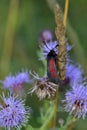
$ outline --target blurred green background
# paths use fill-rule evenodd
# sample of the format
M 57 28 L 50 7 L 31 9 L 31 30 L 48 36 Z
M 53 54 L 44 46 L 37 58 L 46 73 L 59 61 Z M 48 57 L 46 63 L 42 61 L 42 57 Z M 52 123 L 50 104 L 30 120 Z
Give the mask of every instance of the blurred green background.
M 54 34 L 55 30 L 55 26 L 56 28 L 55 22 L 54 15 L 52 11 L 49 7 L 46 0 L 0 0 L 0 79 L 2 79 L 11 72 L 14 73 L 19 71 L 22 69 L 26 69 L 33 70 L 37 72 L 41 69 L 39 68 L 44 69 L 42 62 L 38 60 L 38 56 L 37 53 L 39 49 L 39 45 L 38 40 L 39 33 L 45 29 L 50 29 Z M 83 68 L 87 74 L 87 63 L 86 59 L 87 55 L 87 42 L 86 44 L 87 36 L 87 0 L 70 0 L 69 7 L 68 17 L 69 23 L 69 27 L 67 24 L 67 36 L 69 40 L 70 43 L 74 45 L 74 48 L 71 55 L 72 55 L 74 60 L 78 62 L 83 66 Z M 74 130 L 85 130 L 87 129 L 87 125 L 86 121 L 81 120 L 77 122 Z M 64 11 L 64 8 L 65 0 L 57 0 L 59 3 L 61 7 L 62 11 Z M 37 116 L 38 107 L 36 105 L 36 115 L 34 116 Z M 33 98 L 33 102 L 35 102 L 35 98 Z M 34 103 L 32 103 L 32 108 L 34 105 Z M 34 124 L 36 123 L 31 123 Z

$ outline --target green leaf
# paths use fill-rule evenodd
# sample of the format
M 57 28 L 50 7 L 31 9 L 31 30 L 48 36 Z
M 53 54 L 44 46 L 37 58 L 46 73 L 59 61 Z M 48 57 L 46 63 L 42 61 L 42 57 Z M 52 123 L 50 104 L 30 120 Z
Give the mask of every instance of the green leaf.
M 34 130 L 36 129 L 31 126 L 32 125 L 27 125 L 29 126 L 25 129 L 28 130 Z
M 48 124 L 52 118 L 54 114 L 54 111 L 53 106 L 49 108 L 46 113 L 45 118 L 44 116 L 45 119 L 42 126 L 41 126 L 40 130 L 46 130 L 48 125 Z

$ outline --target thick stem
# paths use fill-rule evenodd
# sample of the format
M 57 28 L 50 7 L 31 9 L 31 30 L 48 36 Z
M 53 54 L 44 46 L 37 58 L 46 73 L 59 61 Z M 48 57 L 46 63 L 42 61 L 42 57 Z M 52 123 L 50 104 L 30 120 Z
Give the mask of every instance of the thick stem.
M 67 54 L 66 45 L 65 30 L 65 28 L 63 24 L 63 22 L 62 13 L 60 8 L 58 4 L 55 6 L 55 18 L 57 26 L 56 29 L 55 33 L 56 31 L 56 36 L 59 44 L 58 49 L 58 61 L 59 75 L 60 80 L 64 80 L 66 75 L 66 69 L 65 71 L 66 66 L 65 68 L 66 64 L 66 52 Z
M 66 67 L 66 52 L 67 52 L 66 48 L 66 44 L 65 31 L 67 17 L 68 9 L 68 5 L 69 1 L 67 0 L 66 0 L 65 4 L 64 19 L 62 17 L 62 13 L 58 4 L 56 4 L 55 11 L 55 18 L 57 26 L 56 29 L 56 36 L 59 43 L 58 52 L 58 64 L 59 72 L 59 76 L 61 80 L 64 80 L 66 76 L 66 72 L 65 67 L 66 69 L 65 65 Z M 57 90 L 55 102 L 54 111 L 54 128 L 53 126 L 54 130 L 55 130 L 56 126 L 57 114 L 56 115 L 58 104 L 58 88 Z

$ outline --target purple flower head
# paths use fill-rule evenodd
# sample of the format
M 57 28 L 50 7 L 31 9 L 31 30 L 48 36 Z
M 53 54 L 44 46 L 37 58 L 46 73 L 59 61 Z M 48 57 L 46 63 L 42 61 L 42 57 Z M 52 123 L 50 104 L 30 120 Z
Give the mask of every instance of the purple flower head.
M 84 119 L 87 113 L 87 87 L 86 87 L 82 84 L 74 84 L 74 85 L 71 90 L 71 91 L 66 92 L 65 98 L 64 102 L 66 103 L 65 106 L 65 111 L 69 112 L 69 113 L 74 115 L 74 116 L 79 118 L 82 117 Z
M 83 80 L 83 72 L 80 65 L 77 65 L 77 66 L 73 64 L 69 63 L 66 65 L 66 77 L 70 78 L 69 79 L 70 86 L 73 86 L 73 84 L 81 83 Z
M 40 33 L 39 40 L 39 41 L 42 45 L 44 42 L 48 42 L 52 41 L 53 37 L 53 35 L 51 31 L 47 29 L 45 30 L 44 31 Z
M 18 73 L 15 77 L 15 80 L 16 84 L 21 84 L 25 82 L 26 83 L 30 83 L 29 73 L 26 71 L 27 72 L 22 72 Z
M 54 54 L 58 54 L 58 49 L 57 48 L 58 44 L 57 41 L 53 41 L 52 43 L 52 41 L 48 43 L 47 42 L 42 44 L 41 46 L 41 50 L 42 48 L 44 58 L 47 58 L 48 53 L 52 50 L 56 53 Z
M 28 117 L 30 112 L 30 108 L 25 106 L 24 103 L 24 101 L 19 99 L 18 99 L 17 95 L 15 98 L 15 96 L 11 96 L 11 95 L 7 97 L 6 97 L 3 95 L 2 99 L 3 103 L 4 104 L 0 106 L 0 126 L 5 128 L 6 129 L 10 130 L 12 128 L 20 129 L 23 125 L 24 127 L 28 121 Z
M 46 58 L 48 57 L 46 56 L 50 53 L 49 52 L 53 50 L 57 56 L 58 54 L 58 44 L 60 44 L 56 41 L 51 41 L 49 42 L 44 42 L 44 43 L 40 45 L 40 47 L 43 52 L 43 57 Z M 72 48 L 72 46 L 67 43 L 67 51 L 70 51 Z
M 2 81 L 3 85 L 4 88 L 8 89 L 12 92 L 16 91 L 14 92 L 22 90 L 23 86 L 23 83 L 30 83 L 31 81 L 29 75 L 30 74 L 26 71 L 27 72 L 21 72 L 17 74 L 15 75 L 17 76 L 14 76 L 10 75 L 6 77 L 4 81 Z

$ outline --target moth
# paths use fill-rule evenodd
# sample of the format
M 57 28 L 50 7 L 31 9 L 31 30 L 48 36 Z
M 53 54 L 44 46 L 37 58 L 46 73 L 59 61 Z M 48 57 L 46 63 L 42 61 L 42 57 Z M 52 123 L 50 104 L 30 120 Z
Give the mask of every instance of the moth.
M 48 54 L 47 55 L 47 75 L 51 82 L 56 83 L 58 83 L 59 79 L 58 78 L 58 60 L 57 55 L 58 55 L 55 50 L 58 46 L 58 44 L 54 45 L 56 46 L 52 48 L 53 47 L 49 48 L 49 47 L 50 46 L 46 45 L 50 43 L 45 43 L 45 45 L 49 50 Z

